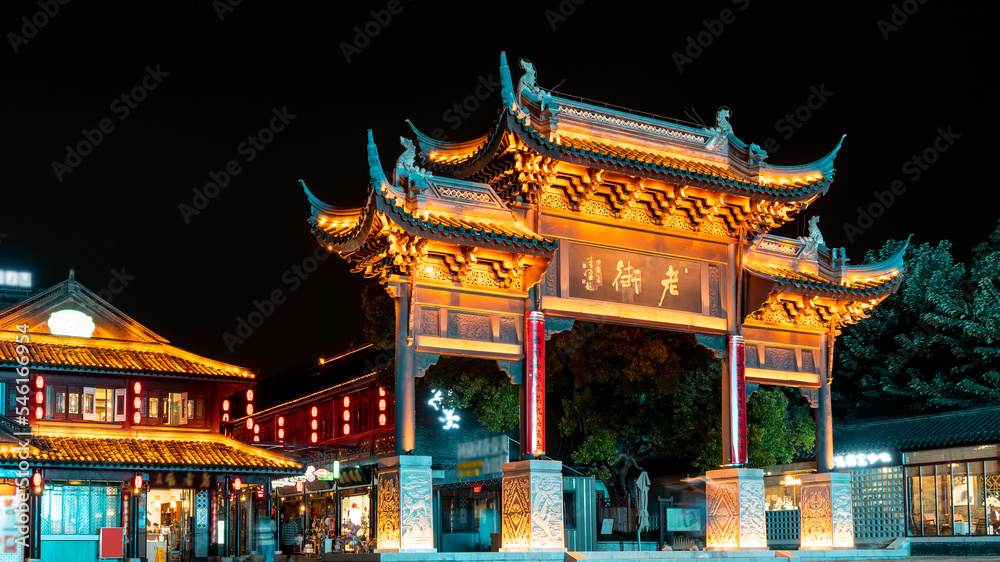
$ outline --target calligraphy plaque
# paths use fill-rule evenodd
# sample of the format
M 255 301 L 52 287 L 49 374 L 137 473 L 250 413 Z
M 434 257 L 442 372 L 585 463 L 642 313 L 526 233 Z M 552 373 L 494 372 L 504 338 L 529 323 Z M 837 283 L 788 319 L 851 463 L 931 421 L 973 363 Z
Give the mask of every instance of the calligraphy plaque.
M 670 257 L 650 255 L 604 247 L 569 244 L 568 249 L 569 297 L 643 306 L 703 314 L 701 262 Z

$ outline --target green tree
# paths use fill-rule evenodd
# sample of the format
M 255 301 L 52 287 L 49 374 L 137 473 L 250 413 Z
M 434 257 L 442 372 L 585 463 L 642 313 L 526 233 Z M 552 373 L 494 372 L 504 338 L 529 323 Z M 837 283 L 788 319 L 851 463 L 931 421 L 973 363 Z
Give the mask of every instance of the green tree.
M 747 416 L 748 468 L 766 468 L 777 464 L 790 462 L 799 457 L 811 456 L 814 452 L 815 438 L 815 424 L 809 408 L 800 402 L 792 405 L 788 395 L 798 391 L 775 388 L 762 388 L 751 395 L 747 405 Z M 709 442 L 694 463 L 702 472 L 720 467 L 722 460 L 722 449 L 721 426 L 716 426 L 709 432 Z

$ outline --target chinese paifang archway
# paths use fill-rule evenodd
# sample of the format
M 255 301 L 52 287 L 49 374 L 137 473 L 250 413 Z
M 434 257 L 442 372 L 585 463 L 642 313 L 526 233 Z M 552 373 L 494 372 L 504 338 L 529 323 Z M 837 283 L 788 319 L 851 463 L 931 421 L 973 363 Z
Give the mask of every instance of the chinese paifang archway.
M 545 509 L 561 502 L 560 462 L 536 460 L 544 453 L 544 339 L 581 319 L 690 332 L 723 359 L 724 469 L 709 472 L 707 541 L 713 549 L 766 548 L 762 471 L 741 468 L 746 461 L 745 406 L 746 394 L 760 384 L 797 386 L 819 412 L 817 428 L 817 474 L 802 478 L 802 548 L 853 546 L 849 477 L 834 473 L 829 383 L 834 340 L 840 327 L 859 321 L 902 282 L 902 251 L 883 263 L 850 267 L 842 249 L 826 248 L 814 216 L 807 237 L 791 239 L 769 234 L 829 190 L 839 145 L 815 162 L 799 166 L 772 166 L 758 145 L 744 143 L 733 134 L 727 110 L 719 110 L 715 127 L 689 126 L 588 104 L 536 86 L 533 65 L 522 60 L 525 72 L 515 88 L 503 53 L 500 68 L 503 107 L 487 134 L 464 143 L 437 141 L 414 129 L 415 141 L 401 139 L 404 149 L 387 177 L 371 132 L 368 138 L 369 191 L 364 206 L 348 209 L 330 207 L 305 189 L 313 211 L 309 221 L 320 244 L 353 263 L 356 272 L 379 279 L 396 302 L 397 455 L 380 470 L 378 545 L 382 551 L 426 551 L 434 548 L 430 511 L 413 507 L 431 505 L 429 458 L 410 455 L 414 448 L 414 380 L 443 354 L 495 359 L 521 389 L 522 461 L 504 465 L 502 543 L 506 551 L 563 549 L 561 509 Z

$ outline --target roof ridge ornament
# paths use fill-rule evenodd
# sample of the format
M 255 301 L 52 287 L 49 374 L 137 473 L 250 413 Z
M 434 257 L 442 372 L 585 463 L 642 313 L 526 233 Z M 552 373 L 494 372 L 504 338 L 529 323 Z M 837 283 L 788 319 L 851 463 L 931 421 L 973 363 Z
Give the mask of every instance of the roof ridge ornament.
M 809 219 L 808 226 L 808 235 L 805 237 L 798 237 L 797 239 L 806 245 L 799 256 L 803 259 L 807 259 L 814 260 L 818 259 L 818 249 L 821 247 L 826 248 L 825 241 L 819 229 L 818 224 L 820 219 L 819 215 L 814 215 Z
M 513 110 L 514 104 L 514 91 L 511 74 L 507 62 L 505 51 L 501 51 L 500 60 L 500 67 L 501 95 L 505 107 L 509 110 Z
M 426 170 L 416 165 L 416 147 L 414 142 L 407 138 L 400 136 L 400 142 L 404 149 L 397 160 L 395 168 L 395 183 L 401 186 L 403 177 L 409 179 L 413 176 L 424 177 L 431 174 Z
M 732 127 L 729 121 L 731 115 L 731 111 L 727 106 L 723 106 L 717 111 L 716 122 L 716 126 L 708 129 L 708 132 L 713 133 L 713 135 L 706 144 L 707 149 L 718 152 L 724 152 L 728 147 L 728 138 L 732 131 Z
M 536 103 L 540 103 L 546 94 L 537 86 L 536 81 L 537 73 L 533 64 L 529 60 L 521 58 L 519 62 L 520 67 L 525 70 L 524 75 L 520 78 L 517 90 L 517 94 L 519 98 L 526 90 L 526 97 Z

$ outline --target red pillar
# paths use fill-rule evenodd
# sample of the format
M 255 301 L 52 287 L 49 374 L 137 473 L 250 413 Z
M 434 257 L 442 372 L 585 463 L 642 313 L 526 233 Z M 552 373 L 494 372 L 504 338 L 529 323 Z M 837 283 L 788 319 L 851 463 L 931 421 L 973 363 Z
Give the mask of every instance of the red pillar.
M 526 312 L 525 345 L 525 368 L 521 391 L 522 460 L 530 457 L 539 458 L 545 453 L 545 383 L 544 373 L 545 353 L 545 325 L 544 314 L 539 311 Z

